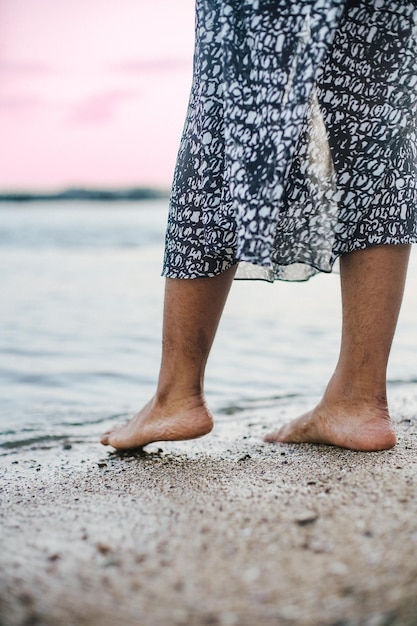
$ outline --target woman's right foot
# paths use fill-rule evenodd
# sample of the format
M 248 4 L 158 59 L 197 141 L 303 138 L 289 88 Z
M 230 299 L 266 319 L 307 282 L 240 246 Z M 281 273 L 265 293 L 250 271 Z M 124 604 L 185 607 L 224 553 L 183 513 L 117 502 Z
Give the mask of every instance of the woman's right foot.
M 312 443 L 332 445 L 358 451 L 378 451 L 391 448 L 396 444 L 396 439 L 388 409 L 383 403 L 381 406 L 364 404 L 356 406 L 351 403 L 329 402 L 326 397 L 311 411 L 267 435 L 264 440 L 271 443 Z
M 213 419 L 203 397 L 199 395 L 185 400 L 179 400 L 171 402 L 161 403 L 154 398 L 126 424 L 115 426 L 101 436 L 100 441 L 103 445 L 110 445 L 119 450 L 126 450 L 140 448 L 150 443 L 158 441 L 171 441 L 186 440 L 201 437 L 209 433 L 213 427 Z

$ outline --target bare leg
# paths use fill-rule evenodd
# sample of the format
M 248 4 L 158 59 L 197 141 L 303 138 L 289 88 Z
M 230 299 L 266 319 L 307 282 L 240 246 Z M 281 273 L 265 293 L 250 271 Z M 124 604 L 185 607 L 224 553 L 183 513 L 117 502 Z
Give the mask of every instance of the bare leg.
M 236 270 L 235 266 L 213 278 L 189 279 L 185 280 L 167 279 L 165 292 L 162 359 L 156 394 L 152 400 L 126 424 L 113 429 L 101 436 L 101 443 L 120 449 L 129 449 L 141 447 L 154 441 L 191 439 L 205 435 L 212 429 L 213 420 L 204 399 L 204 375 L 206 363 L 229 290 Z
M 408 245 L 376 246 L 342 256 L 340 265 L 343 312 L 343 329 L 340 355 L 337 366 L 321 401 L 313 410 L 267 436 L 266 442 L 299 442 L 322 443 L 363 451 L 371 451 L 387 449 L 395 445 L 396 440 L 388 410 L 386 391 L 386 368 L 402 299 L 410 249 Z

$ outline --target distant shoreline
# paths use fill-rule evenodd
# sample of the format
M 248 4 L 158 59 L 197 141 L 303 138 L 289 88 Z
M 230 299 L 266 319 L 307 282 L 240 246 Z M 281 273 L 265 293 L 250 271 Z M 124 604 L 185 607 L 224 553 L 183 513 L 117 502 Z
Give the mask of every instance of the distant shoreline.
M 153 199 L 163 199 L 169 197 L 169 191 L 164 189 L 144 188 L 135 188 L 113 189 L 110 190 L 102 189 L 70 188 L 61 191 L 53 192 L 0 192 L 0 202 L 9 202 L 24 203 L 36 201 L 71 201 L 75 200 L 98 201 L 137 201 Z

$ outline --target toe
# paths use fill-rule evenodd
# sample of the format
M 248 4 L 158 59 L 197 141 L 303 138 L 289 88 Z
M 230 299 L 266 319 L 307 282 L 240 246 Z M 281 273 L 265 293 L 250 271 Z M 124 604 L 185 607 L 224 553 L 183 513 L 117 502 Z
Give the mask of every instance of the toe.
M 280 434 L 282 429 L 281 428 L 267 434 L 264 438 L 264 441 L 270 443 L 276 443 L 280 441 Z
M 105 432 L 107 433 L 102 434 L 100 438 L 100 443 L 103 445 L 109 445 L 109 432 Z
M 110 438 L 116 431 L 120 429 L 122 425 L 120 424 L 115 424 L 101 435 L 100 439 L 100 443 L 103 445 L 111 445 L 110 442 Z

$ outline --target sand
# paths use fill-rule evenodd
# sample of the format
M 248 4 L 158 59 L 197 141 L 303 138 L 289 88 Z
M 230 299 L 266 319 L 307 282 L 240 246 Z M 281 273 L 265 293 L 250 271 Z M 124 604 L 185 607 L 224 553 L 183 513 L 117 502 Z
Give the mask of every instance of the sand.
M 377 453 L 358 453 L 325 446 L 263 444 L 262 433 L 287 417 L 285 407 L 278 416 L 269 408 L 257 408 L 243 419 L 221 420 L 212 434 L 196 442 L 152 444 L 143 454 L 115 455 L 91 441 L 58 448 L 21 450 L 0 459 L 1 488 L 0 622 L 2 626 L 30 625 L 147 626 L 191 625 L 376 626 L 417 624 L 417 424 L 416 413 L 417 399 L 396 394 L 394 415 L 400 442 L 393 450 Z

